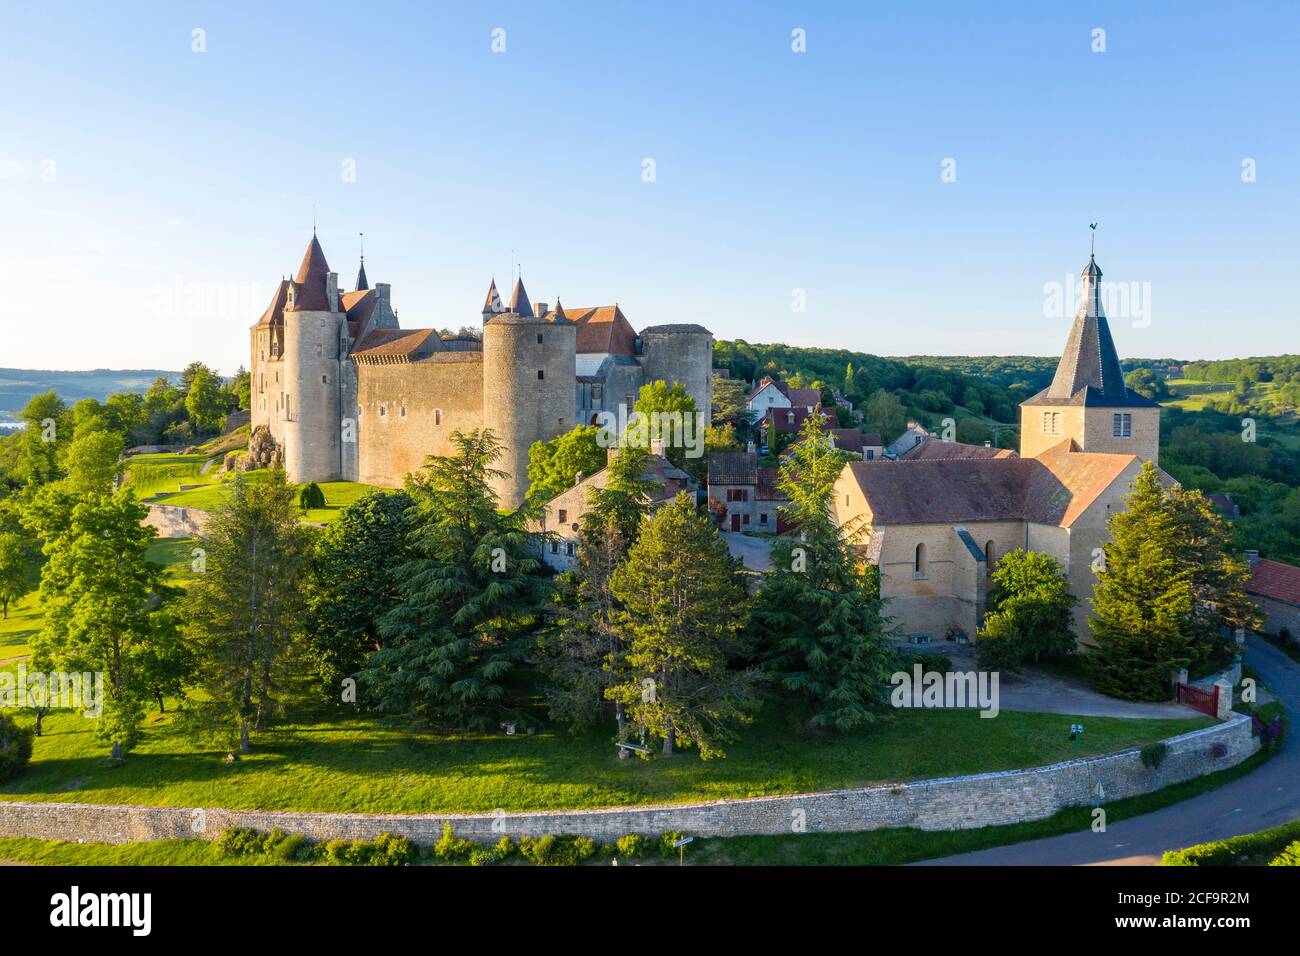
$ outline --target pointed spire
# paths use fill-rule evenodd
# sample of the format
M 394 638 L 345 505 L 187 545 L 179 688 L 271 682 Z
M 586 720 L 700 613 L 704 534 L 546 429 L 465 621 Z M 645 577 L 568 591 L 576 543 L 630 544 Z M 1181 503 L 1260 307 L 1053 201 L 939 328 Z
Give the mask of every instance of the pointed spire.
M 504 312 L 505 308 L 502 302 L 493 277 L 490 284 L 482 311 L 482 314 L 486 316 Z
M 313 229 L 313 235 L 294 280 L 296 291 L 293 311 L 333 311 L 334 305 L 328 302 L 326 291 L 326 283 L 330 270 L 321 246 Z
M 1122 370 L 1104 312 L 1100 296 L 1100 280 L 1102 272 L 1095 260 L 1095 256 L 1091 256 L 1082 272 L 1080 301 L 1065 349 L 1048 392 L 1048 397 L 1063 400 L 1069 399 L 1085 388 L 1093 388 L 1099 396 L 1111 400 L 1123 400 L 1128 397 Z
M 547 318 L 554 322 L 563 322 L 568 321 L 564 312 L 559 298 L 557 294 L 554 308 Z
M 529 317 L 534 317 L 534 313 L 520 276 L 515 283 L 510 304 L 510 311 L 520 316 Z
M 359 233 L 360 239 L 360 264 L 355 289 L 354 291 L 362 291 L 370 289 L 364 266 L 364 233 Z

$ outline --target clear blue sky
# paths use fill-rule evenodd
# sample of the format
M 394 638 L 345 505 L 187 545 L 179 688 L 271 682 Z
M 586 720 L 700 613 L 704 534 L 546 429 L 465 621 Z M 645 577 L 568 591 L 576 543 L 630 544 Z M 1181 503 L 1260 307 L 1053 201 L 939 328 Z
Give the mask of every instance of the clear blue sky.
M 533 299 L 577 306 L 619 302 L 635 325 L 700 321 L 719 337 L 851 348 L 883 354 L 1053 354 L 1063 346 L 1069 318 L 1044 316 L 1044 285 L 1077 274 L 1087 260 L 1089 221 L 1099 221 L 1097 257 L 1109 280 L 1135 284 L 1150 320 L 1111 320 L 1122 356 L 1222 357 L 1300 350 L 1296 278 L 1300 213 L 1300 15 L 1295 4 L 1138 4 L 588 3 L 20 4 L 0 4 L 0 276 L 5 298 L 0 367 L 178 367 L 197 357 L 228 371 L 247 359 L 247 333 L 281 275 L 294 272 L 311 233 L 313 204 L 328 260 L 350 288 L 364 230 L 370 281 L 389 281 L 404 326 L 456 326 L 476 322 L 489 277 L 508 285 L 513 251 Z M 791 52 L 792 29 L 806 29 L 807 53 Z M 492 53 L 492 29 L 506 30 L 506 53 Z M 1256 161 L 1257 182 L 1242 183 L 1242 159 Z M 191 52 L 194 28 L 206 30 L 206 53 Z M 941 182 L 941 163 L 956 160 L 956 182 Z M 792 311 L 793 289 L 805 289 L 806 312 Z M 1104 54 L 1091 52 L 1096 27 L 1106 30 Z M 656 182 L 641 181 L 645 158 L 655 160 Z M 355 160 L 356 182 L 344 182 L 343 163 Z

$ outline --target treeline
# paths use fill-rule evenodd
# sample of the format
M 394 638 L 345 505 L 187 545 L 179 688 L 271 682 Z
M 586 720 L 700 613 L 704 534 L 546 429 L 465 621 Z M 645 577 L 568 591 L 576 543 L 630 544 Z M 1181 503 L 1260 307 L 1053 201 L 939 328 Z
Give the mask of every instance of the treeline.
M 1285 354 L 1283 355 L 1237 359 L 1196 361 L 1185 364 L 1185 377 L 1189 379 L 1218 383 L 1234 384 L 1240 382 L 1251 384 L 1265 382 L 1300 382 L 1300 355 Z

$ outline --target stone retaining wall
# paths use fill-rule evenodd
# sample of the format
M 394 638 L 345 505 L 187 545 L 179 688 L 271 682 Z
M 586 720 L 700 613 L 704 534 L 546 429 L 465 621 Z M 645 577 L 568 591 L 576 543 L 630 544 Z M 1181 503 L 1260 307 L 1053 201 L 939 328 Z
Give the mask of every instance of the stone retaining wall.
M 211 517 L 210 513 L 195 508 L 161 504 L 149 504 L 149 514 L 143 519 L 142 524 L 156 528 L 160 538 L 194 538 L 203 534 Z
M 227 827 L 277 828 L 316 840 L 371 838 L 384 831 L 405 835 L 417 843 L 431 844 L 439 838 L 444 820 L 451 823 L 456 836 L 493 843 L 503 835 L 581 834 L 607 841 L 632 832 L 655 836 L 673 830 L 700 836 L 719 836 L 790 833 L 799 821 L 807 832 L 860 831 L 899 827 L 949 831 L 1047 818 L 1065 807 L 1095 804 L 1099 782 L 1104 803 L 1145 793 L 1235 765 L 1258 751 L 1248 716 L 1235 715 L 1227 722 L 1167 740 L 1168 754 L 1158 769 L 1145 768 L 1136 749 L 1037 768 L 799 795 L 717 801 L 712 803 L 591 810 L 485 814 L 387 814 L 321 813 L 0 801 L 0 835 L 110 843 L 185 837 L 216 838 Z

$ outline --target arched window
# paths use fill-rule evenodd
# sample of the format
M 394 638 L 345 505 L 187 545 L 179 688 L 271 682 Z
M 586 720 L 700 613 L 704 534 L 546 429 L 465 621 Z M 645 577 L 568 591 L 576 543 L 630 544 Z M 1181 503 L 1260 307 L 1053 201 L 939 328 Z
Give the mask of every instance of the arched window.
M 991 575 L 996 562 L 993 540 L 986 541 L 984 549 L 986 560 L 986 572 Z
M 917 543 L 915 551 L 915 565 L 914 569 L 915 577 L 922 578 L 926 576 L 926 547 L 924 543 Z
M 441 425 L 442 421 L 442 413 L 441 409 L 435 409 L 435 425 Z

